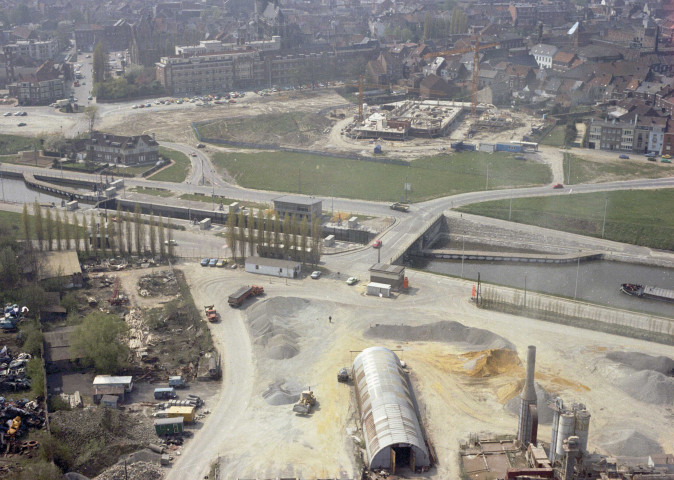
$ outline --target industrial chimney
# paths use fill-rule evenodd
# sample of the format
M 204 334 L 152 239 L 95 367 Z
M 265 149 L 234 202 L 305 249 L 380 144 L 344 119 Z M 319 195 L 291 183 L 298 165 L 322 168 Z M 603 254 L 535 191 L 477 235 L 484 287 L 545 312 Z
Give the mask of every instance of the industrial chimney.
M 518 428 L 518 439 L 526 449 L 529 443 L 536 443 L 537 437 L 538 416 L 537 411 L 537 399 L 534 382 L 536 346 L 528 346 L 527 362 L 526 366 L 527 370 L 524 388 L 520 396 L 521 401 L 520 406 L 520 414 Z

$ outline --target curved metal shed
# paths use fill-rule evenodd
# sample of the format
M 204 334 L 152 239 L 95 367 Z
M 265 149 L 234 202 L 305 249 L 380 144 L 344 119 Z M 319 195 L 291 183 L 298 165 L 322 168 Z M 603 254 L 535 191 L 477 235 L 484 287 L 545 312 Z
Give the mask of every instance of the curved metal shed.
M 353 374 L 355 389 L 365 441 L 366 449 L 370 468 L 392 468 L 396 458 L 400 461 L 403 455 L 412 468 L 430 466 L 430 460 L 407 381 L 399 360 L 395 353 L 383 347 L 372 347 L 364 350 L 353 361 Z

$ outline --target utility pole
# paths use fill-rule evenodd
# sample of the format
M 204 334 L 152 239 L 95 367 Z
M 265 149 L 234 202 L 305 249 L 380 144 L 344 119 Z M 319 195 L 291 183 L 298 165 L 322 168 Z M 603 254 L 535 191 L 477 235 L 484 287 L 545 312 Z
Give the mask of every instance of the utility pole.
M 462 245 L 461 270 L 461 278 L 463 278 L 464 267 L 465 249 L 465 235 L 462 235 L 462 241 L 463 247 Z

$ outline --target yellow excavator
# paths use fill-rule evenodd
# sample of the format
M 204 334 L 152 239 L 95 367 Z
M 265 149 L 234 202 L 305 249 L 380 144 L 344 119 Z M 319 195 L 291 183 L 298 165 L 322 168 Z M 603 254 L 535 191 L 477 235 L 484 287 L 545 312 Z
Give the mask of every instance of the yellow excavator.
M 293 412 L 300 414 L 306 415 L 310 414 L 313 407 L 316 403 L 316 398 L 312 390 L 302 391 L 300 399 L 293 407 Z

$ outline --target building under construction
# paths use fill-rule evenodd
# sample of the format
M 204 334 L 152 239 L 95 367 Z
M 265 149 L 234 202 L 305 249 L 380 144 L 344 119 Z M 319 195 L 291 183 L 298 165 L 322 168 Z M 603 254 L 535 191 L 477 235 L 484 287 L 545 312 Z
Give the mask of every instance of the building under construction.
M 432 138 L 446 136 L 450 130 L 460 119 L 464 110 L 470 109 L 470 103 L 443 101 L 416 101 L 409 100 L 383 106 L 383 109 L 365 118 L 363 122 L 353 127 L 350 133 L 353 138 L 372 138 L 386 140 L 404 140 L 415 137 Z

